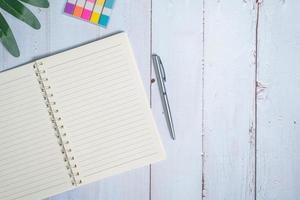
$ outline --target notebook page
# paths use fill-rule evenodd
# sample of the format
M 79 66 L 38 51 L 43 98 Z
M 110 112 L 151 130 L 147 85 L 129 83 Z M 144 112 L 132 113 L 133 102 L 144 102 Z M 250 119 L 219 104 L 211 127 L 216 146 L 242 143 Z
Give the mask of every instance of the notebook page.
M 79 170 L 83 183 L 87 183 L 108 176 L 145 165 L 163 159 L 165 155 L 154 122 L 149 106 L 142 82 L 139 77 L 138 71 L 125 33 L 121 33 L 113 36 L 61 54 L 43 60 L 52 90 L 62 115 L 64 126 L 69 136 L 73 154 Z
M 48 196 L 56 194 L 71 188 L 71 182 L 64 164 L 63 158 L 52 127 L 50 122 L 49 117 L 33 68 L 33 64 L 29 64 L 24 66 L 0 73 L 0 200 L 38 200 Z

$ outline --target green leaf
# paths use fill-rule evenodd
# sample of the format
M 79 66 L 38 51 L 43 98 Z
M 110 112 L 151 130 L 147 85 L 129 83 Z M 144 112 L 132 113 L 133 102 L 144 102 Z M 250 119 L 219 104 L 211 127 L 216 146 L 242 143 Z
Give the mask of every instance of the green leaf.
M 35 29 L 40 29 L 41 26 L 38 20 L 30 10 L 23 5 L 23 4 L 16 0 L 0 0 L 0 7 L 12 15 L 21 20 L 30 26 Z
M 13 34 L 9 26 L 1 13 L 0 14 L 0 40 L 4 46 L 13 56 L 18 57 L 20 56 L 20 52 Z
M 48 0 L 19 0 L 21 1 L 37 7 L 43 8 L 47 8 L 49 7 L 49 3 Z

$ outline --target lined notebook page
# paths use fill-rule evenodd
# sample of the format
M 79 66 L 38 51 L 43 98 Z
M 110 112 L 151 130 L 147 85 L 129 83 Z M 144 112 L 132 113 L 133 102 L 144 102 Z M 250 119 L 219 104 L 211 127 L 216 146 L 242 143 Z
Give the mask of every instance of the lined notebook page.
M 63 191 L 71 188 L 71 182 L 64 164 L 63 159 L 52 128 L 39 85 L 33 71 L 33 64 L 29 64 L 15 69 L 0 73 L 0 164 L 0 200 L 31 200 L 40 199 Z
M 125 33 L 122 33 L 108 38 L 43 60 L 52 90 L 53 94 L 62 117 L 65 129 L 70 138 L 71 147 L 84 184 L 108 176 L 148 164 L 163 159 L 165 155 L 155 126 L 143 86 Z

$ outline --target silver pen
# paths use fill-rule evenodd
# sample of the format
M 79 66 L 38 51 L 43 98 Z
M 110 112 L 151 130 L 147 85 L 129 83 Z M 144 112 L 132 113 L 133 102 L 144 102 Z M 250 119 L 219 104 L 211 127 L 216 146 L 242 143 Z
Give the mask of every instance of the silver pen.
M 157 79 L 157 81 L 161 98 L 164 113 L 168 127 L 170 134 L 173 140 L 175 140 L 175 131 L 172 118 L 169 102 L 166 90 L 165 84 L 166 80 L 166 76 L 165 72 L 164 67 L 161 60 L 159 56 L 155 54 L 153 54 L 152 57 L 154 67 Z

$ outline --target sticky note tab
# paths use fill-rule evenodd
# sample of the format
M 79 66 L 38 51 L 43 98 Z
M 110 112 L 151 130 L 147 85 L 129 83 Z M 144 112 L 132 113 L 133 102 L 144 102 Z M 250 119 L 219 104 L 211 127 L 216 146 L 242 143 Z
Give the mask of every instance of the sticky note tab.
M 93 12 L 92 16 L 90 20 L 91 23 L 98 24 L 102 11 L 105 1 L 106 0 L 97 0 L 93 10 Z
M 71 15 L 73 14 L 76 2 L 76 0 L 68 0 L 65 7 L 64 12 L 68 14 L 72 14 Z
M 82 13 L 81 18 L 85 20 L 89 20 L 91 16 L 92 11 L 85 9 L 84 9 Z
M 74 10 L 73 16 L 80 17 L 82 15 L 83 9 L 82 7 L 78 6 L 76 6 Z
M 100 14 L 101 13 L 93 12 L 90 20 L 91 23 L 98 24 L 100 18 Z
M 103 27 L 107 27 L 108 23 L 109 23 L 110 17 L 115 0 L 67 0 L 67 1 L 64 12 L 66 13 L 82 19 L 91 23 L 96 24 Z
M 109 20 L 109 16 L 102 14 L 100 19 L 99 24 L 100 26 L 107 27 Z
M 105 7 L 108 8 L 112 9 L 114 4 L 114 1 L 116 0 L 106 0 L 105 3 Z
M 77 17 L 81 17 L 85 3 L 85 0 L 77 0 L 73 15 L 73 16 Z
M 94 6 L 95 2 L 95 0 L 87 0 L 84 7 L 81 17 L 83 19 L 88 21 L 89 20 L 90 20 Z
M 105 2 L 105 0 L 97 0 L 96 5 L 103 6 Z
M 103 27 L 107 27 L 108 23 L 110 19 L 110 17 L 112 10 L 115 0 L 106 0 L 104 6 L 103 11 L 102 11 L 99 23 L 99 25 Z

